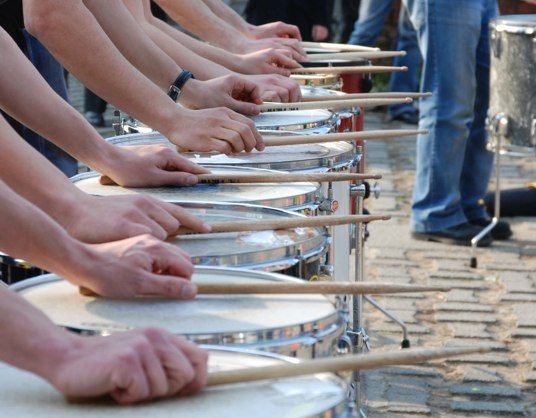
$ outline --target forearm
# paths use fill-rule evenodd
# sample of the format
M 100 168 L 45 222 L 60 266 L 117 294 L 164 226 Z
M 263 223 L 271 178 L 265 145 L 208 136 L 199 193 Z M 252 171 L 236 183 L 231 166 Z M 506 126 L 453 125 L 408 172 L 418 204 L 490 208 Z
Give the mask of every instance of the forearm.
M 229 74 L 230 70 L 224 65 L 233 61 L 228 58 L 231 55 L 224 51 L 198 41 L 168 25 L 164 22 L 151 16 L 146 16 L 141 23 L 142 27 L 151 39 L 176 62 L 183 68 L 187 68 L 193 72 L 198 80 L 205 80 L 214 78 Z
M 155 0 L 166 12 L 172 19 L 184 28 L 198 37 L 212 44 L 234 52 L 241 50 L 240 44 L 244 40 L 244 36 L 240 32 L 217 15 L 201 1 L 197 0 Z
M 43 43 L 70 72 L 87 87 L 98 95 L 135 118 L 161 131 L 163 124 L 169 130 L 179 111 L 167 95 L 125 59 L 106 35 L 90 11 L 79 1 L 41 0 L 24 0 L 25 21 L 27 29 Z
M 82 0 L 97 20 L 101 27 L 121 53 L 139 70 L 164 91 L 166 91 L 181 70 L 176 63 L 149 38 L 132 15 L 125 7 L 122 1 L 118 0 L 107 1 L 97 0 Z M 142 6 L 139 1 L 135 0 L 136 5 Z M 128 3 L 135 4 L 132 0 Z
M 245 36 L 248 36 L 248 32 L 252 25 L 251 25 L 246 21 L 233 9 L 221 0 L 202 0 L 202 2 L 209 7 L 213 14 L 220 17 L 220 18 L 238 31 Z

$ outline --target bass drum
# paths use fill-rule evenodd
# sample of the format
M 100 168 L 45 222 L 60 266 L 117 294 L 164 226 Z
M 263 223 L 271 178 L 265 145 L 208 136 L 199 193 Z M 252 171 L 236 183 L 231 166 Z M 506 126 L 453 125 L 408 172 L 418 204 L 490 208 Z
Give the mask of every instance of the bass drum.
M 534 156 L 536 149 L 536 15 L 505 15 L 495 19 L 490 23 L 491 39 L 490 102 L 488 118 L 488 128 L 490 132 L 490 145 L 494 150 L 498 144 L 498 135 L 501 135 L 501 150 L 511 154 L 530 155 Z

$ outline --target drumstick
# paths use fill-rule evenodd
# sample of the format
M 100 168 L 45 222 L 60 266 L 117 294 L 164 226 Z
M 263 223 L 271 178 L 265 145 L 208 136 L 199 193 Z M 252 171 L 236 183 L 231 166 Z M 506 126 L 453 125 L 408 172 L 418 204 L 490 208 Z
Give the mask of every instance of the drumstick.
M 301 44 L 302 48 L 306 48 L 321 49 L 333 51 L 378 51 L 381 49 L 376 47 L 371 47 L 359 45 L 353 45 L 337 43 L 312 42 L 302 41 Z
M 350 74 L 373 73 L 395 72 L 402 71 L 407 71 L 408 68 L 404 66 L 345 66 L 343 67 L 309 67 L 292 69 L 290 70 L 292 75 L 315 74 Z
M 374 59 L 387 58 L 406 55 L 406 51 L 360 51 L 356 52 L 344 52 L 322 53 L 311 53 L 307 54 L 309 63 L 310 62 L 329 60 L 340 60 L 342 61 Z
M 199 184 L 220 184 L 243 183 L 278 183 L 301 182 L 326 182 L 349 181 L 355 181 L 371 179 L 381 179 L 382 175 L 341 172 L 317 173 L 277 173 L 268 172 L 264 173 L 241 173 L 201 174 L 197 175 Z M 100 184 L 105 185 L 118 185 L 109 176 L 101 175 L 99 179 Z
M 354 99 L 397 98 L 412 98 L 412 99 L 424 97 L 428 97 L 433 94 L 429 92 L 424 93 L 416 92 L 375 92 L 373 93 L 363 93 L 337 94 L 306 95 L 301 97 L 301 102 L 327 101 L 342 100 Z
M 339 99 L 333 100 L 300 102 L 282 103 L 270 102 L 260 105 L 260 112 L 288 111 L 303 110 L 326 109 L 335 109 L 361 107 L 372 107 L 404 103 L 412 103 L 413 99 L 406 97 L 400 98 L 382 98 L 360 99 Z
M 432 286 L 405 284 L 366 282 L 304 282 L 299 283 L 281 282 L 255 283 L 234 283 L 224 282 L 202 283 L 196 283 L 197 290 L 197 294 L 223 295 L 234 294 L 349 294 L 355 295 L 364 294 L 389 294 L 423 292 L 443 292 L 450 291 L 452 288 L 441 286 Z M 79 287 L 79 291 L 82 295 L 96 297 L 100 295 L 87 288 L 83 287 Z
M 262 219 L 243 221 L 219 222 L 209 223 L 212 233 L 233 232 L 242 232 L 268 230 L 275 230 L 306 227 L 317 227 L 343 225 L 349 224 L 362 223 L 379 220 L 389 220 L 391 216 L 383 215 L 330 215 L 328 216 L 295 217 L 284 219 Z M 181 226 L 174 235 L 199 234 L 199 232 Z
M 370 369 L 396 365 L 402 365 L 419 363 L 431 360 L 466 355 L 487 353 L 492 350 L 487 347 L 444 347 L 440 348 L 429 348 L 409 349 L 380 353 L 373 353 L 343 356 L 339 357 L 309 360 L 303 360 L 299 363 L 293 363 L 233 370 L 210 372 L 207 385 L 211 386 L 290 377 L 320 373 Z
M 304 144 L 308 144 L 328 142 L 350 141 L 367 140 L 376 140 L 392 138 L 396 138 L 404 136 L 414 136 L 420 134 L 425 134 L 429 132 L 427 130 L 411 129 L 405 130 L 377 130 L 353 132 L 333 133 L 329 134 L 274 136 L 263 136 L 263 139 L 265 146 L 278 146 Z

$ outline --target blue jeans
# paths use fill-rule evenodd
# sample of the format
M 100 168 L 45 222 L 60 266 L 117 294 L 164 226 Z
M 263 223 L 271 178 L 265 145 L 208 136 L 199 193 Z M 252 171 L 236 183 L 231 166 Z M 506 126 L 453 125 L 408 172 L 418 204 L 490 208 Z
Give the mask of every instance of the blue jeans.
M 418 44 L 417 36 L 405 7 L 401 7 L 398 22 L 398 31 L 395 49 L 407 51 L 404 57 L 394 57 L 393 66 L 408 66 L 408 72 L 393 72 L 390 77 L 389 90 L 395 92 L 417 92 L 419 87 L 419 70 L 421 62 L 421 55 Z M 357 45 L 374 46 L 383 28 L 394 3 L 394 0 L 361 0 L 359 18 L 356 22 L 348 43 Z M 389 116 L 394 117 L 406 111 L 413 112 L 417 111 L 413 104 L 398 104 L 389 106 Z
M 58 62 L 38 40 L 25 31 L 23 31 L 26 40 L 28 57 L 32 63 L 43 77 L 53 89 L 58 94 L 67 102 L 67 91 L 64 76 L 63 68 Z M 28 128 L 23 127 L 23 136 L 25 140 L 43 155 L 66 175 L 70 177 L 76 174 L 78 169 L 77 161 L 61 149 Z
M 416 232 L 435 232 L 486 216 L 485 206 L 480 202 L 486 193 L 493 163 L 493 154 L 486 149 L 487 138 L 485 124 L 489 98 L 489 78 L 490 60 L 488 23 L 498 14 L 497 0 L 466 0 L 459 2 L 448 0 L 405 0 L 412 22 L 418 33 L 419 43 L 424 58 L 421 90 L 433 92 L 432 96 L 420 99 L 420 128 L 429 130 L 428 134 L 419 135 L 417 141 L 416 171 L 411 220 L 411 229 Z

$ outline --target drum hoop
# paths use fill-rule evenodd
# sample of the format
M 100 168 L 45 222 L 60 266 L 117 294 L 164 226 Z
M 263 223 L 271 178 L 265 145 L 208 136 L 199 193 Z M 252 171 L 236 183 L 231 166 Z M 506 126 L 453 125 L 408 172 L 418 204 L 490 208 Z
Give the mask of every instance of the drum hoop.
M 536 15 L 525 14 L 523 15 L 504 15 L 496 18 L 491 21 L 490 24 L 491 29 L 497 32 L 525 35 L 531 36 L 536 34 Z
M 288 353 L 299 351 L 299 347 L 309 347 L 331 335 L 333 341 L 344 332 L 346 321 L 341 311 L 335 307 L 326 297 L 326 302 L 331 303 L 334 311 L 322 317 L 304 323 L 267 328 L 263 330 L 245 331 L 198 333 L 189 333 L 179 334 L 199 344 L 211 344 L 215 345 L 224 344 L 231 347 L 238 346 L 246 348 L 272 350 L 276 348 L 287 347 Z M 303 280 L 275 273 L 269 273 L 236 268 L 224 268 L 196 266 L 196 271 L 226 275 L 233 277 L 258 278 L 274 281 L 282 281 L 303 282 Z M 38 286 L 64 281 L 65 280 L 54 274 L 46 274 L 15 283 L 9 287 L 17 293 L 22 293 Z M 97 329 L 90 326 L 58 324 L 57 325 L 84 335 L 98 335 L 105 336 L 113 333 L 126 331 L 133 328 L 128 326 L 120 327 L 109 326 Z M 320 334 L 322 338 L 316 338 Z

